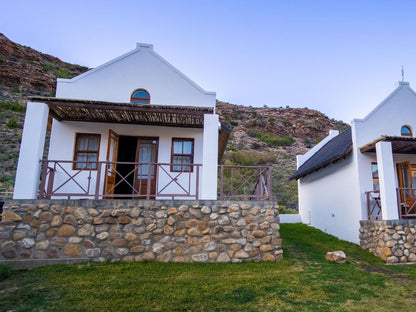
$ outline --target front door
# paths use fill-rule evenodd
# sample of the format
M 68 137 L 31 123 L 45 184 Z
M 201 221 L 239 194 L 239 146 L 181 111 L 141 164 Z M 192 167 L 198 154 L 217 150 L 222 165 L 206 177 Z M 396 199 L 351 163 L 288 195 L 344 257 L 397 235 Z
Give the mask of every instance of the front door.
M 139 137 L 138 139 L 136 157 L 136 161 L 138 164 L 135 171 L 135 180 L 134 187 L 137 195 L 140 195 L 140 198 L 154 199 L 156 194 L 157 160 L 158 142 L 158 138 L 148 137 Z
M 404 162 L 397 165 L 398 171 L 399 185 L 400 193 L 399 191 L 400 199 L 401 211 L 403 216 L 407 216 L 407 215 L 416 213 L 416 205 L 415 194 L 413 188 L 413 181 L 416 176 L 416 168 L 412 169 L 412 165 L 408 162 Z

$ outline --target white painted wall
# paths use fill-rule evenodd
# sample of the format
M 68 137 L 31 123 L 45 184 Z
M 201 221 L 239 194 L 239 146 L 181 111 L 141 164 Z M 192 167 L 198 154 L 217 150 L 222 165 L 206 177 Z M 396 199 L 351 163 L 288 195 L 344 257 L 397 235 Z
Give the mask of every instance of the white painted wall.
M 198 129 L 152 126 L 102 123 L 74 122 L 58 122 L 54 119 L 51 135 L 51 139 L 48 160 L 73 160 L 75 145 L 75 137 L 76 133 L 92 133 L 101 135 L 99 158 L 100 162 L 106 160 L 108 141 L 108 134 L 110 129 L 123 136 L 150 136 L 159 138 L 158 157 L 158 163 L 171 163 L 171 150 L 172 138 L 194 138 L 194 164 L 204 164 L 203 154 L 202 150 L 203 146 L 203 129 Z M 159 169 L 159 189 L 162 189 L 170 180 L 167 173 Z M 79 187 L 74 183 L 68 183 L 59 191 L 71 193 L 81 191 Z M 61 170 L 56 174 L 54 184 L 56 188 L 69 177 Z M 179 194 L 183 193 L 174 182 L 162 194 L 176 193 Z M 89 171 L 85 170 L 80 173 L 77 180 L 83 180 L 85 184 L 80 184 L 86 187 L 88 183 L 87 179 Z M 66 164 L 65 169 L 71 174 L 75 173 L 79 170 L 72 170 L 72 164 Z M 187 183 L 188 175 L 181 175 L 177 181 L 181 183 Z M 196 170 L 192 174 L 191 185 L 195 189 L 196 181 Z M 203 189 L 202 173 L 200 170 L 199 194 Z M 104 176 L 102 175 L 99 188 L 102 195 L 104 185 Z M 95 179 L 92 179 L 91 188 L 91 193 L 95 192 Z M 169 165 L 163 168 L 169 169 Z M 177 173 L 172 173 L 172 175 L 177 175 Z
M 371 168 L 371 162 L 387 162 L 384 169 L 379 169 L 385 177 L 385 186 L 381 195 L 385 205 L 388 205 L 389 212 L 382 215 L 386 218 L 397 218 L 397 201 L 395 203 L 396 189 L 398 185 L 396 164 L 405 161 L 416 163 L 416 155 L 386 155 L 386 150 L 379 147 L 377 153 L 361 153 L 359 148 L 369 143 L 383 135 L 399 136 L 403 125 L 411 126 L 414 137 L 416 129 L 416 93 L 412 90 L 407 82 L 400 82 L 398 88 L 394 91 L 364 119 L 354 119 L 351 124 L 352 130 L 353 151 L 345 160 L 341 159 L 337 162 L 310 174 L 298 180 L 299 204 L 299 209 L 302 221 L 345 240 L 357 243 L 359 239 L 359 221 L 367 218 L 367 206 L 365 192 L 373 190 Z M 315 150 L 297 158 L 299 167 L 317 151 Z M 332 137 L 328 136 L 324 141 Z
M 361 213 L 354 206 L 352 195 L 352 191 L 354 182 L 353 158 L 351 154 L 343 161 L 337 162 L 307 176 L 299 180 L 299 210 L 303 223 L 307 217 L 310 221 L 310 225 L 345 240 L 357 243 L 358 239 L 359 222 L 357 220 L 361 220 Z
M 137 48 L 117 58 L 72 79 L 58 79 L 57 86 L 56 97 L 61 98 L 93 100 L 112 102 L 129 103 L 130 97 L 134 90 L 141 88 L 146 90 L 150 93 L 152 105 L 190 106 L 205 107 L 215 107 L 216 96 L 215 92 L 208 92 L 204 90 L 161 57 L 153 51 L 153 46 L 148 44 L 137 44 Z
M 410 87 L 409 83 L 405 82 L 400 82 L 398 87 L 379 105 L 363 119 L 355 119 L 351 122 L 356 125 L 356 132 L 357 146 L 360 147 L 383 135 L 396 136 L 401 136 L 401 126 L 406 125 L 412 127 L 413 135 L 416 136 L 416 94 Z
M 47 105 L 43 103 L 32 102 L 28 102 L 27 105 L 24 125 L 16 175 L 13 198 L 16 199 L 36 199 L 39 186 L 39 182 L 41 166 L 40 159 L 41 161 L 43 155 L 46 131 L 48 115 L 49 111 Z
M 217 200 L 217 188 L 218 166 L 218 151 L 219 121 L 219 116 L 215 114 L 205 114 L 204 117 L 203 149 L 203 166 L 201 199 L 208 200 Z
M 300 214 L 279 214 L 280 222 L 281 223 L 301 223 L 301 218 Z

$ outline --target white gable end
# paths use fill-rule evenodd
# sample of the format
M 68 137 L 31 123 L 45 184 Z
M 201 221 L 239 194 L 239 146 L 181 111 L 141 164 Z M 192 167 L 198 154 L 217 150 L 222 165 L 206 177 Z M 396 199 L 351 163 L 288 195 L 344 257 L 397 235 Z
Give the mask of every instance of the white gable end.
M 380 104 L 363 119 L 354 119 L 353 123 L 357 129 L 356 142 L 358 148 L 378 138 L 383 135 L 394 136 L 401 136 L 401 127 L 405 125 L 410 126 L 415 134 L 416 126 L 414 115 L 416 117 L 416 94 L 410 87 L 408 82 L 400 82 L 399 87 L 395 90 Z
M 126 103 L 130 102 L 130 97 L 134 90 L 139 89 L 145 89 L 150 95 L 152 105 L 192 106 L 203 107 L 214 107 L 216 95 L 214 92 L 207 92 L 201 88 L 152 50 L 152 45 L 142 44 L 138 44 L 136 49 L 85 73 L 72 79 L 58 79 L 56 97 L 61 98 L 91 100 Z

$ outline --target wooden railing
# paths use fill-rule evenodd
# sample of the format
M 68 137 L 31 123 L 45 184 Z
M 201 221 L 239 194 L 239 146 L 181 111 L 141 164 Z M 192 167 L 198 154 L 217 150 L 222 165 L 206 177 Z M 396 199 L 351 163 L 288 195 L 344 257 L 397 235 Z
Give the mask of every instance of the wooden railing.
M 367 201 L 367 212 L 368 220 L 382 220 L 382 210 L 380 196 L 380 192 L 381 191 L 377 190 L 375 191 L 371 191 L 365 192 Z
M 41 177 L 38 197 L 48 199 L 53 197 L 60 198 L 110 199 L 115 198 L 159 199 L 165 198 L 170 199 L 199 199 L 201 164 L 186 164 L 180 165 L 169 163 L 109 162 L 105 161 L 91 162 L 80 162 L 84 169 L 73 169 L 76 161 L 48 160 L 43 160 Z M 272 200 L 272 167 L 264 166 L 230 166 L 220 165 L 218 181 L 219 199 L 224 200 Z M 113 177 L 113 184 L 108 184 L 110 173 Z M 182 171 L 176 170 L 182 167 Z
M 416 188 L 397 188 L 397 205 L 399 217 L 401 219 L 416 219 Z M 367 210 L 368 220 L 382 220 L 382 208 L 380 196 L 380 191 L 373 191 L 365 192 L 367 200 Z
M 409 219 L 416 218 L 416 189 L 412 188 L 397 188 L 397 197 L 398 201 L 399 217 L 401 219 Z
M 218 183 L 219 187 L 219 199 L 224 200 L 230 199 L 235 200 L 272 200 L 272 167 L 268 166 L 237 166 L 219 165 L 219 179 Z
M 39 193 L 38 198 L 48 198 L 55 197 L 97 199 L 124 198 L 150 199 L 161 198 L 178 199 L 176 198 L 199 199 L 200 164 L 192 164 L 180 165 L 168 163 L 151 163 L 117 162 L 100 161 L 96 162 L 82 162 L 84 169 L 73 169 L 76 161 L 67 161 L 43 160 Z M 114 180 L 113 184 L 107 185 L 109 172 L 113 175 Z M 171 170 L 172 166 L 182 168 L 183 171 Z M 123 192 L 117 190 L 122 186 Z

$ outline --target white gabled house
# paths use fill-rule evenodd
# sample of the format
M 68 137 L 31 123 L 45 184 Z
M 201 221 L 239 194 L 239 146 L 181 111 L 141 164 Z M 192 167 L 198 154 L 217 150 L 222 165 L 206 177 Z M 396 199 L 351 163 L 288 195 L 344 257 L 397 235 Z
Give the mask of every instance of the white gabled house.
M 416 218 L 416 140 L 414 136 L 416 129 L 416 93 L 410 87 L 408 82 L 399 82 L 399 86 L 380 104 L 363 119 L 353 119 L 350 128 L 341 133 L 335 131 L 304 155 L 297 156 L 297 170 L 290 178 L 298 180 L 299 208 L 302 222 L 306 223 L 345 240 L 358 243 L 359 237 L 360 220 L 392 220 Z
M 219 121 L 219 116 L 215 113 L 216 93 L 205 91 L 155 52 L 152 45 L 139 43 L 135 49 L 109 62 L 71 79 L 57 79 L 56 98 L 32 98 L 27 107 L 15 184 L 14 199 L 57 198 L 82 198 L 95 199 L 118 198 L 158 199 L 217 199 L 217 168 L 219 159 L 224 151 L 229 133 Z M 51 130 L 48 157 L 42 161 L 48 123 Z

